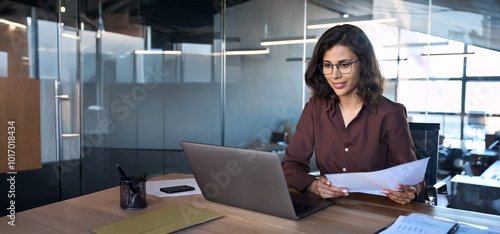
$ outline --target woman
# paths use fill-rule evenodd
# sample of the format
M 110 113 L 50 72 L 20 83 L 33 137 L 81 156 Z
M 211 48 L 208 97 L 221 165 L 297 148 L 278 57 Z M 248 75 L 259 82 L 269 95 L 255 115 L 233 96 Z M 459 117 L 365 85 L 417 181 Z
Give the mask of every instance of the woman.
M 375 171 L 416 160 L 414 145 L 410 134 L 405 107 L 401 104 L 393 102 L 382 96 L 383 88 L 383 80 L 371 42 L 361 29 L 352 25 L 341 25 L 329 29 L 320 38 L 315 48 L 305 75 L 305 80 L 312 93 L 312 97 L 305 106 L 292 139 L 286 150 L 282 165 L 287 182 L 292 187 L 300 191 L 308 191 L 324 198 L 330 198 L 349 195 L 347 189 L 333 186 L 324 175 L 317 179 L 309 175 L 309 162 L 314 150 L 316 154 L 316 161 L 321 174 Z M 405 204 L 415 199 L 423 187 L 423 183 L 415 185 L 398 185 L 399 191 L 384 189 L 380 191 L 397 203 Z

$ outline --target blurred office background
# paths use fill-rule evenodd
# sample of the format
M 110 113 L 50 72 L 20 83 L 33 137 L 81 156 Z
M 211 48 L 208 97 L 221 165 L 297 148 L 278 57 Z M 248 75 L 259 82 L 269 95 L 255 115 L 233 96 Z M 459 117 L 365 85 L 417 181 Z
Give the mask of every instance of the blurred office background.
M 463 164 L 472 165 L 470 175 L 479 175 L 498 159 L 498 149 L 493 146 L 500 130 L 500 52 L 500 2 L 496 0 L 475 1 L 417 0 L 147 0 L 108 1 L 104 0 L 52 1 L 0 0 L 0 79 L 4 103 L 24 102 L 30 104 L 24 109 L 15 111 L 23 117 L 33 116 L 35 134 L 17 143 L 19 147 L 35 149 L 33 153 L 16 156 L 20 165 L 21 157 L 32 157 L 31 164 L 19 170 L 16 178 L 18 211 L 97 191 L 118 185 L 117 162 L 132 176 L 146 171 L 150 177 L 171 173 L 191 173 L 179 143 L 183 140 L 236 147 L 263 148 L 281 153 L 284 147 L 266 148 L 273 132 L 285 132 L 290 135 L 310 94 L 302 79 L 305 68 L 317 40 L 322 33 L 335 24 L 350 23 L 361 27 L 370 38 L 375 48 L 386 81 L 385 96 L 406 106 L 410 122 L 438 123 L 440 127 L 440 179 L 464 173 Z M 1 188 L 8 188 L 7 175 L 3 169 L 0 184 Z M 7 207 L 7 197 L 0 194 L 1 207 Z M 14 98 L 22 93 L 26 98 Z M 2 125 L 9 119 L 2 118 Z

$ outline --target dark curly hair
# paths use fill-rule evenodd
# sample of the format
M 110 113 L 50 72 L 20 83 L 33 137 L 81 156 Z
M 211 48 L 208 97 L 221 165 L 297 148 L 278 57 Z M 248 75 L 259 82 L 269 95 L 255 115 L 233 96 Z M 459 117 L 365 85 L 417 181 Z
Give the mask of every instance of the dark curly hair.
M 332 98 L 338 102 L 338 97 L 328 83 L 323 74 L 319 71 L 318 64 L 323 62 L 323 57 L 325 52 L 336 45 L 340 45 L 348 47 L 352 52 L 358 56 L 360 65 L 360 79 L 357 88 L 356 95 L 366 101 L 376 104 L 378 103 L 383 92 L 383 78 L 381 74 L 378 62 L 372 45 L 365 33 L 358 27 L 347 24 L 331 27 L 322 35 L 315 46 L 313 54 L 309 63 L 305 75 L 305 82 L 310 89 L 312 94 L 312 98 L 316 97 L 323 98 Z

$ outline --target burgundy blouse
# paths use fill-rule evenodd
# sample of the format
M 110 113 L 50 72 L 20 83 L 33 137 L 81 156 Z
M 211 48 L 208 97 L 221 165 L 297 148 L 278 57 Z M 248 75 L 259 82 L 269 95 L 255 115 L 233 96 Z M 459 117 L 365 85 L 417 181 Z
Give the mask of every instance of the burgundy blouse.
M 305 106 L 291 141 L 287 148 L 282 162 L 282 166 L 288 185 L 298 190 L 302 191 L 316 179 L 312 176 L 307 174 L 310 172 L 309 162 L 314 150 L 316 155 L 316 162 L 321 174 L 375 171 L 416 160 L 415 149 L 410 132 L 405 107 L 382 96 L 379 105 L 373 105 L 369 102 L 365 102 L 359 113 L 346 128 L 338 105 L 331 99 L 312 98 Z M 416 185 L 418 195 L 423 187 L 425 182 Z

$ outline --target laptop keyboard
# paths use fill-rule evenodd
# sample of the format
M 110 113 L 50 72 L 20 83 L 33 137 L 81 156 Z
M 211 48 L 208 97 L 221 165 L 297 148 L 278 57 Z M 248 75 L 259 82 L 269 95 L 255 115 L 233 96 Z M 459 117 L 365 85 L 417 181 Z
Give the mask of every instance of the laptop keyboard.
M 297 214 L 299 214 L 310 211 L 312 208 L 313 210 L 313 206 L 299 203 L 293 202 L 293 206 L 296 213 Z

